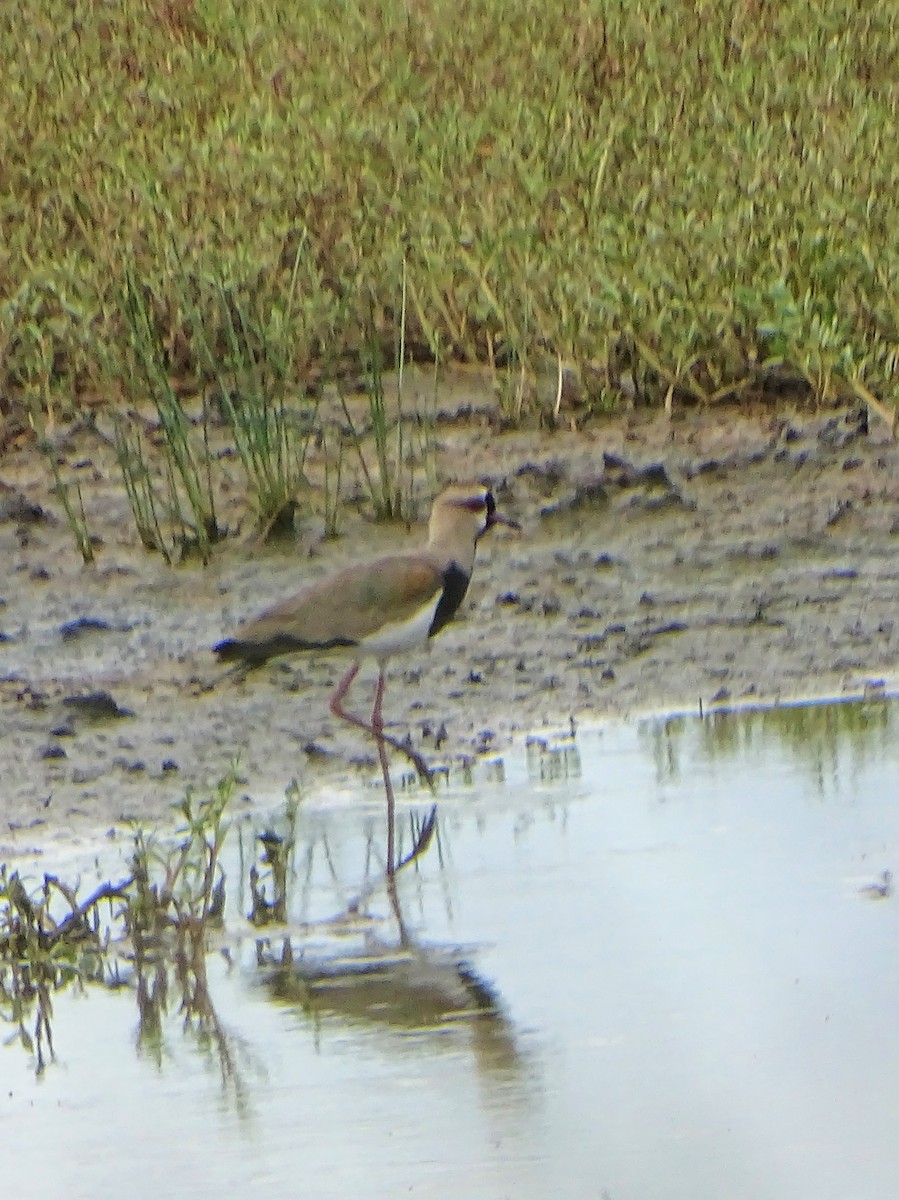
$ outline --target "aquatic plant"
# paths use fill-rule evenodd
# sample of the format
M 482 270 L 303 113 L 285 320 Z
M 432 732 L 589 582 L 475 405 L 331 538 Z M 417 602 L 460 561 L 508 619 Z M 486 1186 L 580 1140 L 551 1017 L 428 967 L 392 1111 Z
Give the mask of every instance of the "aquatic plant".
M 404 260 L 393 373 L 395 392 L 393 403 L 389 401 L 386 390 L 383 350 L 377 332 L 374 312 L 370 313 L 362 355 L 368 411 L 367 427 L 363 428 L 353 416 L 339 379 L 336 385 L 348 437 L 360 469 L 360 475 L 373 515 L 380 520 L 413 520 L 416 514 L 415 488 L 419 465 L 423 466 L 431 489 L 436 485 L 433 415 L 422 404 L 411 405 L 405 390 L 407 355 L 405 336 L 407 313 L 407 274 Z M 366 446 L 370 441 L 374 458 L 373 467 L 368 464 Z M 434 375 L 436 396 L 439 362 L 435 358 Z
M 67 987 L 92 983 L 118 988 L 125 980 L 135 987 L 141 1019 L 141 1038 L 150 1041 L 170 998 L 169 978 L 174 975 L 181 1012 L 200 1030 L 215 1032 L 218 1023 L 205 986 L 208 931 L 221 918 L 226 894 L 220 856 L 228 826 L 226 816 L 236 784 L 233 770 L 205 800 L 188 795 L 177 807 L 184 822 L 174 841 L 160 839 L 136 828 L 130 875 L 117 882 L 105 881 L 82 901 L 78 887 L 47 873 L 39 885 L 30 887 L 20 872 L 0 863 L 0 1021 L 10 1025 L 14 1038 L 33 1056 L 40 1073 L 54 1056 L 52 1027 L 54 994 Z
M 37 446 L 47 465 L 52 481 L 51 494 L 59 501 L 76 548 L 85 564 L 93 563 L 94 559 L 94 539 L 90 531 L 81 485 L 76 479 L 67 478 L 64 474 L 59 455 L 46 430 L 46 413 L 33 403 L 30 408 L 30 421 L 36 435 Z
M 196 438 L 191 421 L 173 384 L 169 360 L 153 308 L 152 295 L 131 263 L 126 263 L 121 303 L 128 330 L 128 352 L 121 380 L 135 403 L 151 399 L 158 418 L 158 443 L 161 449 L 161 481 L 152 478 L 148 457 L 141 446 L 142 432 L 138 424 L 130 437 L 120 417 L 117 427 L 116 443 L 124 484 L 142 541 L 149 548 L 159 549 L 170 562 L 172 557 L 158 515 L 162 509 L 166 528 L 175 529 L 174 544 L 183 551 L 196 550 L 204 562 L 209 558 L 211 545 L 223 535 L 217 519 L 208 426 L 209 412 L 204 399 L 201 419 L 202 437 Z M 164 489 L 162 499 L 157 492 L 157 484 Z

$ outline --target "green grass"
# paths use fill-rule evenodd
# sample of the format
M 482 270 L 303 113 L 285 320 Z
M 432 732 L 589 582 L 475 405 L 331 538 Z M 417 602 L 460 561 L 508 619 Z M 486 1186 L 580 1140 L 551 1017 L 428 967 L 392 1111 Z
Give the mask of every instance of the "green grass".
M 276 327 L 291 296 L 289 328 L 279 328 L 298 348 L 292 366 L 300 383 L 315 362 L 362 356 L 372 325 L 392 362 L 405 280 L 407 354 L 490 362 L 530 380 L 562 363 L 580 375 L 595 406 L 614 404 L 623 378 L 642 400 L 725 398 L 785 370 L 825 397 L 848 391 L 894 404 L 899 357 L 899 157 L 895 152 L 899 10 L 888 0 L 824 0 L 820 5 L 762 0 L 581 0 L 386 0 L 363 4 L 334 0 L 315 5 L 255 0 L 24 0 L 0 10 L 0 39 L 13 47 L 0 84 L 0 384 L 69 407 L 83 390 L 106 387 L 112 357 L 126 342 L 119 296 L 129 260 L 149 289 L 171 372 L 210 373 L 193 346 L 182 287 L 185 276 L 211 345 L 225 353 L 230 335 L 218 290 Z M 524 415 L 526 391 L 511 388 L 512 415 Z
M 206 958 L 211 928 L 222 926 L 226 881 L 220 858 L 229 825 L 228 811 L 237 781 L 233 769 L 207 798 L 200 799 L 188 794 L 178 807 L 183 823 L 175 841 L 161 839 L 136 828 L 130 875 L 117 882 L 105 882 L 84 899 L 78 897 L 79 886 L 47 874 L 36 887 L 8 865 L 0 862 L 0 1030 L 3 1042 L 18 1042 L 34 1059 L 38 1074 L 54 1059 L 53 998 L 62 990 L 94 984 L 116 989 L 126 980 L 134 988 L 140 1017 L 139 1043 L 161 1055 L 162 1017 L 176 999 L 186 1022 L 198 1035 L 220 1041 L 223 1035 L 206 987 Z M 289 797 L 287 815 L 292 829 L 298 801 Z
M 52 483 L 51 492 L 58 500 L 74 542 L 84 564 L 91 564 L 94 560 L 94 543 L 90 530 L 81 487 L 77 480 L 66 479 L 56 450 L 47 434 L 47 413 L 34 398 L 30 397 L 29 421 L 39 450 L 47 466 Z
M 210 556 L 210 545 L 223 536 L 216 515 L 208 432 L 208 409 L 203 402 L 202 437 L 196 437 L 190 420 L 171 382 L 161 333 L 153 311 L 152 296 L 129 264 L 126 269 L 121 305 L 127 323 L 129 360 L 122 374 L 126 389 L 131 389 L 135 401 L 148 396 L 156 411 L 162 451 L 162 471 L 166 492 L 166 524 L 177 529 L 177 543 L 184 549 L 195 549 L 205 564 Z M 120 423 L 116 435 L 117 453 L 126 491 L 144 546 L 160 550 L 171 563 L 173 557 L 164 539 L 157 514 L 162 501 L 157 495 L 139 440 L 129 443 L 128 434 Z

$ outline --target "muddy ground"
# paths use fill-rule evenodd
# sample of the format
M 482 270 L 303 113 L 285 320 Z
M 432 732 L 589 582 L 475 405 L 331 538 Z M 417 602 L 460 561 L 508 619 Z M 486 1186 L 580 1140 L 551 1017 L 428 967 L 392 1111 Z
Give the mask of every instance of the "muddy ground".
M 502 507 L 523 523 L 522 535 L 498 530 L 482 543 L 475 577 L 461 617 L 424 652 L 393 663 L 385 708 L 398 736 L 407 732 L 434 765 L 505 751 L 531 732 L 604 716 L 813 696 L 856 694 L 894 684 L 899 646 L 896 597 L 899 580 L 899 450 L 882 424 L 860 411 L 756 408 L 622 416 L 580 432 L 495 432 L 486 401 L 462 421 L 456 395 L 436 429 L 437 463 L 441 476 L 491 479 Z M 355 556 L 417 544 L 423 531 L 377 527 L 351 511 L 338 541 L 317 541 L 314 519 L 286 546 L 263 546 L 242 535 L 219 546 L 212 565 L 170 568 L 138 548 L 108 444 L 88 430 L 57 437 L 58 453 L 82 478 L 92 528 L 103 538 L 95 566 L 83 568 L 49 485 L 45 461 L 25 442 L 7 449 L 0 465 L 0 854 L 28 853 L 95 836 L 129 818 L 163 821 L 186 789 L 213 786 L 238 754 L 244 803 L 272 804 L 294 778 L 320 794 L 356 778 L 375 779 L 372 746 L 328 715 L 326 695 L 346 666 L 340 659 L 282 661 L 242 679 L 217 664 L 208 648 L 254 610 Z M 366 711 L 375 668 L 368 666 L 352 698 Z M 240 524 L 242 490 L 235 481 L 225 519 Z

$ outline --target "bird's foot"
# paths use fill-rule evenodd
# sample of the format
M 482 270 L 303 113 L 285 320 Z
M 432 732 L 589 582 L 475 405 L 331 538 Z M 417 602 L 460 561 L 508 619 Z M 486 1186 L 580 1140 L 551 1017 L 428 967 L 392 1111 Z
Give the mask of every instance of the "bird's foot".
M 433 789 L 435 785 L 434 773 L 420 754 L 413 748 L 410 736 L 401 741 L 373 728 L 372 733 L 376 740 L 380 739 L 404 755 L 414 766 L 421 780 Z
M 392 874 L 396 873 L 416 860 L 426 852 L 430 845 L 436 829 L 437 811 L 437 805 L 434 804 L 422 823 L 410 852 L 403 857 L 395 864 Z

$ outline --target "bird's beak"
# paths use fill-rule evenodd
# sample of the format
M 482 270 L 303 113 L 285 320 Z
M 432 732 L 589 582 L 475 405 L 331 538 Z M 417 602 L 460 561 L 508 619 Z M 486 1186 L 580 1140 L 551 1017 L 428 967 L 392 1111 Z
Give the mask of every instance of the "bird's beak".
M 496 525 L 503 525 L 509 528 L 520 532 L 522 527 L 518 522 L 496 510 L 488 514 L 484 531 Z

